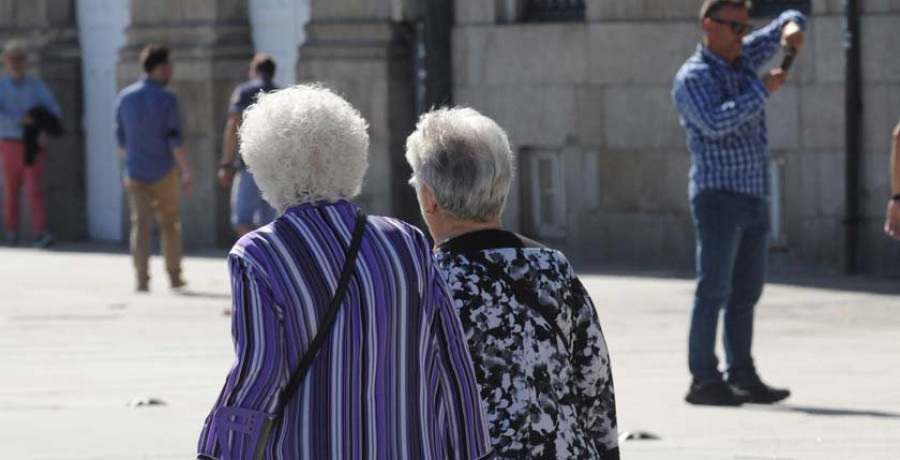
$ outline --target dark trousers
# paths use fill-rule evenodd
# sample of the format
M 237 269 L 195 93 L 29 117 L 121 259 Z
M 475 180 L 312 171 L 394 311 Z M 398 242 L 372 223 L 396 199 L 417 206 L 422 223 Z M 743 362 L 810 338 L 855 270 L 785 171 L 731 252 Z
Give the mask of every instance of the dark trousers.
M 697 240 L 696 258 L 697 270 L 697 288 L 692 312 L 689 342 L 689 367 L 694 378 L 699 381 L 721 380 L 715 345 L 720 310 L 724 309 L 724 346 L 726 354 L 726 370 L 731 377 L 741 378 L 755 374 L 751 351 L 755 305 L 762 294 L 766 273 L 769 227 L 768 205 L 765 199 L 727 191 L 705 190 L 694 196 L 691 205 Z

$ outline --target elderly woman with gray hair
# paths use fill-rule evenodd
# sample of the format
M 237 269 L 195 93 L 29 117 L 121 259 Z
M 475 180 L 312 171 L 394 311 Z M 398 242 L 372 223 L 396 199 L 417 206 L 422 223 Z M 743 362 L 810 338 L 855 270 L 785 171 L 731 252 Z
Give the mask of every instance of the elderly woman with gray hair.
M 445 283 L 433 261 L 429 243 L 421 232 L 406 223 L 383 217 L 367 217 L 350 200 L 359 193 L 367 163 L 367 123 L 350 104 L 324 87 L 297 86 L 262 96 L 246 111 L 240 131 L 240 150 L 266 201 L 284 212 L 277 220 L 241 238 L 229 254 L 233 297 L 233 335 L 237 357 L 203 429 L 199 443 L 199 459 L 215 459 L 478 459 L 490 454 L 490 441 L 479 398 L 473 365 Z
M 424 219 L 436 243 L 436 260 L 449 284 L 472 354 L 497 458 L 541 458 L 618 459 L 617 426 L 613 385 L 607 348 L 593 303 L 563 254 L 501 228 L 501 215 L 507 200 L 514 171 L 514 158 L 506 134 L 495 122 L 470 108 L 440 109 L 422 116 L 414 133 L 407 140 L 407 159 L 413 170 L 411 182 L 416 189 Z

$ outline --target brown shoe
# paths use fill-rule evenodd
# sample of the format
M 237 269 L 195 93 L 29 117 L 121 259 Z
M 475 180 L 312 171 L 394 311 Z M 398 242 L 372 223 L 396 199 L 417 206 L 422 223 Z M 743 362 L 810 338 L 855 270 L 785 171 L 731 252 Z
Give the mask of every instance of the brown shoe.
M 179 276 L 179 277 L 171 280 L 171 284 L 170 285 L 172 290 L 179 291 L 183 290 L 187 285 L 187 283 L 184 279 Z

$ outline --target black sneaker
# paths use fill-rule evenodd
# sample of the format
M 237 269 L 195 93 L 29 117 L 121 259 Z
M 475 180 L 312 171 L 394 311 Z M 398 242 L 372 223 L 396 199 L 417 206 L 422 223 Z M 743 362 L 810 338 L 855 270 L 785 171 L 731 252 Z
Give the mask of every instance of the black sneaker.
M 55 240 L 51 234 L 47 232 L 43 232 L 35 238 L 33 243 L 33 247 L 38 248 L 48 248 L 54 244 Z
M 747 380 L 733 380 L 729 379 L 728 384 L 735 393 L 740 395 L 745 398 L 747 402 L 759 404 L 772 404 L 783 400 L 789 397 L 791 393 L 788 389 L 782 389 L 770 387 L 762 382 L 757 375 Z
M 735 393 L 730 386 L 723 381 L 719 381 L 699 382 L 693 381 L 685 398 L 686 402 L 696 405 L 723 406 L 729 406 L 733 407 L 742 405 L 746 399 Z

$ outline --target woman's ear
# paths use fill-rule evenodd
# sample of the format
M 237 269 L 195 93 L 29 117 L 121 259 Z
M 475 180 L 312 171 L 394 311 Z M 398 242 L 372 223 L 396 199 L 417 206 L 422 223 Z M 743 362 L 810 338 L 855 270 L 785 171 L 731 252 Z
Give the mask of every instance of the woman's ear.
M 424 214 L 431 215 L 435 214 L 438 210 L 438 206 L 437 201 L 432 190 L 428 185 L 422 184 L 419 188 L 419 198 L 422 211 Z

